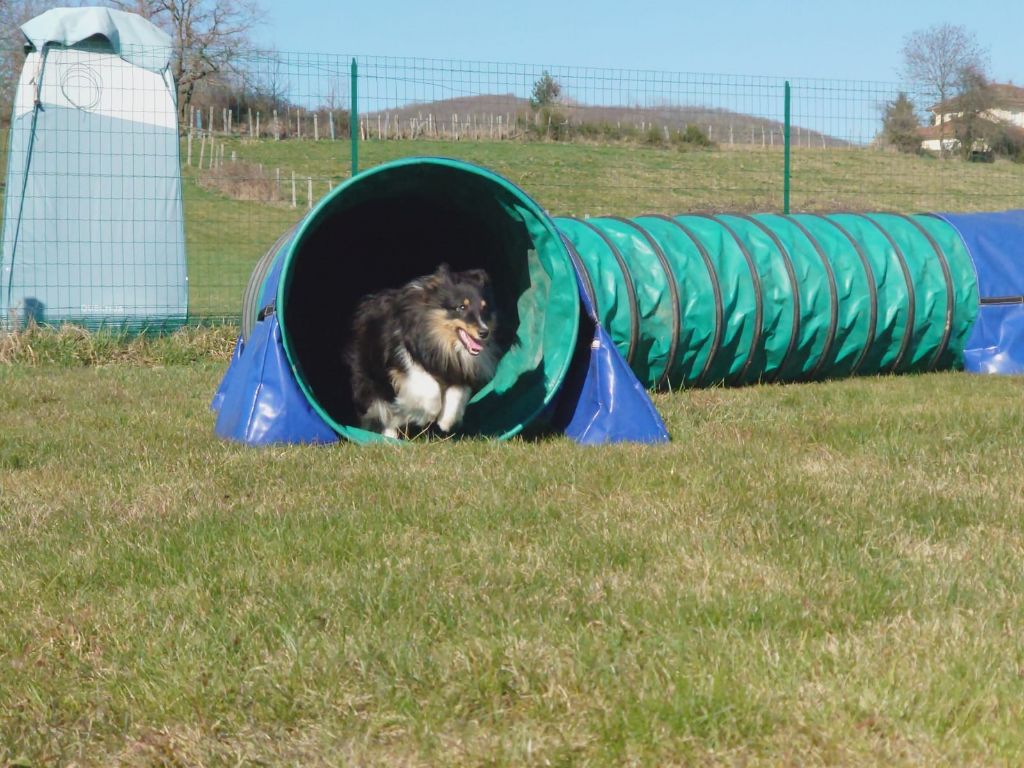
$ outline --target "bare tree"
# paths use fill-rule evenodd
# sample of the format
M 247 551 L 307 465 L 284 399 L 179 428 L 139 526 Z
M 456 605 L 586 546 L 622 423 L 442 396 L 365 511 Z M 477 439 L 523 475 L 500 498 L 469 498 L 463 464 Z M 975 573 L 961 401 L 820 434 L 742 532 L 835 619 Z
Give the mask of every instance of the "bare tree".
M 904 78 L 920 87 L 922 95 L 932 99 L 940 106 L 957 93 L 963 82 L 963 73 L 969 69 L 981 73 L 985 73 L 988 55 L 987 50 L 980 46 L 974 34 L 961 25 L 952 25 L 947 23 L 934 25 L 926 29 L 914 31 L 905 37 L 902 50 L 903 64 L 901 73 Z M 940 108 L 938 120 L 942 123 L 942 112 Z M 940 127 L 940 146 L 944 146 L 941 135 Z
M 0 0 L 0 112 L 0 120 L 6 121 L 10 116 L 13 97 L 25 58 L 24 45 L 26 41 L 20 29 L 22 24 L 45 11 L 51 5 L 43 0 Z
M 984 72 L 972 66 L 967 66 L 961 71 L 957 86 L 958 92 L 954 102 L 958 117 L 954 126 L 961 154 L 964 159 L 979 157 L 986 158 L 991 156 L 994 133 L 998 126 L 989 113 L 994 103 L 993 89 Z
M 172 69 L 178 92 L 178 105 L 181 118 L 185 120 L 198 85 L 211 78 L 231 72 L 244 52 L 251 47 L 250 32 L 263 21 L 264 13 L 257 0 L 113 0 L 113 4 L 120 9 L 140 14 L 171 34 L 174 53 Z

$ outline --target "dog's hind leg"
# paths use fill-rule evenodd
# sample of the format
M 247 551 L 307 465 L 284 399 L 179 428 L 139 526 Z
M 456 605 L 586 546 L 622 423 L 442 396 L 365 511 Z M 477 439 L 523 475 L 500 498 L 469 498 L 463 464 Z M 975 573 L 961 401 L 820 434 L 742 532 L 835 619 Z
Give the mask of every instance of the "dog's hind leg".
M 380 433 L 388 437 L 397 438 L 399 434 L 397 426 L 401 426 L 401 421 L 385 401 L 376 398 L 360 419 L 360 426 L 364 429 Z
M 466 406 L 470 398 L 471 390 L 464 386 L 449 386 L 444 392 L 442 409 L 436 423 L 438 428 L 444 432 L 448 432 L 461 423 Z

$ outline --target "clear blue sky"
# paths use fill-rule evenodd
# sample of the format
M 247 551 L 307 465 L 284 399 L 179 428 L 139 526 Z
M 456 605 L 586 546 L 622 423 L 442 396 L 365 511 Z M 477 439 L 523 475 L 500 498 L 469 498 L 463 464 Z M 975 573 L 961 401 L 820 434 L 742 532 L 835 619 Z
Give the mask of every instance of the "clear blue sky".
M 592 0 L 588 2 L 528 0 L 263 0 L 269 19 L 255 34 L 259 41 L 283 51 L 460 59 L 532 64 L 571 65 L 633 69 L 889 81 L 897 81 L 903 37 L 911 31 L 944 22 L 965 25 L 990 52 L 990 73 L 995 80 L 1024 84 L 1024 0 L 847 0 L 838 3 L 833 0 L 661 0 Z

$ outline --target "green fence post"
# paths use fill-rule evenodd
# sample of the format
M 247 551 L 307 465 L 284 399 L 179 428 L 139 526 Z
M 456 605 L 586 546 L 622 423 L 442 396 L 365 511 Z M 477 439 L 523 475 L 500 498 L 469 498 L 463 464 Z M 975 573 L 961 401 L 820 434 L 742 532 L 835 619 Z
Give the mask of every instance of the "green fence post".
M 351 177 L 358 175 L 359 121 L 357 101 L 358 95 L 357 81 L 358 75 L 357 59 L 353 58 L 351 64 L 350 123 L 351 157 Z
M 784 176 L 783 199 L 783 210 L 784 214 L 790 214 L 790 188 L 791 166 L 791 90 L 789 81 L 785 81 L 784 96 Z

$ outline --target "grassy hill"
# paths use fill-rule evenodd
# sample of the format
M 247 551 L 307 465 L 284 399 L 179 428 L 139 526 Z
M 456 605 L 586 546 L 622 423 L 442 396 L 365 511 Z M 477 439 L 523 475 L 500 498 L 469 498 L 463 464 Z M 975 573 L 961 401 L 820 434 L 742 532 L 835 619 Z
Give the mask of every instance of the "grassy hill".
M 522 135 L 525 126 L 545 121 L 550 113 L 556 124 L 566 123 L 570 128 L 566 133 L 583 137 L 604 135 L 628 134 L 645 135 L 665 130 L 678 132 L 693 124 L 706 133 L 710 139 L 723 145 L 759 146 L 765 144 L 781 146 L 784 128 L 781 122 L 723 109 L 697 106 L 634 106 L 592 105 L 568 101 L 553 105 L 543 115 L 532 109 L 529 100 L 510 94 L 496 94 L 459 97 L 423 103 L 411 103 L 398 108 L 370 112 L 363 116 L 363 124 L 370 137 L 400 135 L 409 139 L 414 134 L 431 138 L 449 139 L 460 133 L 477 139 L 498 137 L 499 121 L 515 135 Z M 794 138 L 799 131 L 800 143 L 817 148 L 831 148 L 851 146 L 847 141 L 793 124 Z
M 414 141 L 365 140 L 360 147 L 360 168 L 411 155 L 448 155 L 486 166 L 508 177 L 555 215 L 631 215 L 701 211 L 781 211 L 782 203 L 783 155 L 780 148 L 719 145 L 715 150 L 686 150 L 634 142 L 450 141 L 421 139 Z M 254 265 L 277 238 L 306 212 L 310 187 L 313 203 L 349 176 L 351 163 L 349 141 L 217 139 L 218 157 L 223 143 L 225 166 L 210 171 L 208 149 L 202 171 L 198 168 L 200 141 L 193 142 L 193 166 L 183 168 L 191 311 L 196 318 L 237 318 L 244 286 Z M 1024 165 L 1001 161 L 989 165 L 898 154 L 871 148 L 818 148 L 801 146 L 793 150 L 791 208 L 795 211 L 873 210 L 920 211 L 999 210 L 1024 206 Z M 296 207 L 291 207 L 291 174 L 296 178 Z M 0 150 L 0 163 L 6 162 L 6 153 Z
M 692 211 L 781 211 L 783 158 L 781 150 L 743 148 L 691 151 L 626 144 L 605 145 L 535 141 L 418 141 L 365 141 L 360 148 L 361 168 L 409 155 L 453 156 L 492 168 L 515 182 L 555 215 L 637 215 L 653 212 L 670 214 Z M 186 220 L 192 278 L 190 287 L 197 315 L 237 315 L 246 276 L 261 255 L 287 227 L 305 213 L 310 184 L 314 202 L 350 175 L 349 142 L 259 141 L 227 140 L 225 157 L 235 153 L 239 164 L 233 173 L 186 168 Z M 1001 161 L 994 164 L 975 164 L 904 155 L 863 148 L 828 149 L 800 148 L 793 151 L 792 211 L 874 210 L 919 211 L 1000 210 L 1024 205 L 1024 165 Z M 257 202 L 246 199 L 255 183 L 271 188 L 277 201 Z M 295 172 L 297 207 L 291 209 L 291 174 Z

